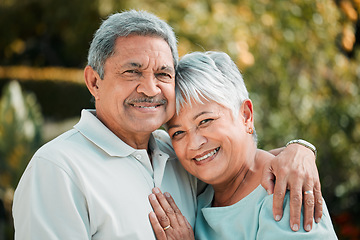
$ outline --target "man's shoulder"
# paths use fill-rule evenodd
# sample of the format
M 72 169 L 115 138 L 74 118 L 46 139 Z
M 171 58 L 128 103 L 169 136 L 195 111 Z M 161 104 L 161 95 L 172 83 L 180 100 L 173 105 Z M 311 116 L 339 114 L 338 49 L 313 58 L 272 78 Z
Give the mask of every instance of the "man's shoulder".
M 53 155 L 62 152 L 68 152 L 72 149 L 77 150 L 75 149 L 79 149 L 79 138 L 83 138 L 76 129 L 70 129 L 51 140 L 38 149 L 34 156 L 36 156 L 49 155 L 47 154 Z

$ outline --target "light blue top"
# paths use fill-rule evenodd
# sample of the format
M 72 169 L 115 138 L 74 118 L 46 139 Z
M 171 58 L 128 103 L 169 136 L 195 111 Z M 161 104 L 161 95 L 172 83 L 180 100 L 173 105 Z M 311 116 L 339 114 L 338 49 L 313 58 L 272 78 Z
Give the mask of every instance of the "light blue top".
M 240 201 L 233 205 L 224 207 L 211 207 L 212 200 L 214 195 L 214 191 L 212 187 L 208 186 L 204 193 L 198 199 L 198 206 L 195 230 L 195 235 L 196 239 L 207 240 L 218 239 L 216 240 L 237 239 L 247 239 L 251 240 L 258 239 L 277 239 L 324 239 L 328 240 L 333 239 L 337 239 L 327 208 L 324 201 L 323 208 L 323 215 L 320 223 L 313 223 L 313 227 L 310 232 L 306 232 L 303 228 L 303 216 L 301 216 L 301 224 L 299 232 L 293 232 L 290 227 L 289 220 L 290 216 L 289 193 L 286 194 L 284 202 L 284 212 L 283 217 L 278 223 L 274 220 L 272 211 L 273 201 L 273 195 L 268 195 L 265 189 L 260 184 L 254 191 Z

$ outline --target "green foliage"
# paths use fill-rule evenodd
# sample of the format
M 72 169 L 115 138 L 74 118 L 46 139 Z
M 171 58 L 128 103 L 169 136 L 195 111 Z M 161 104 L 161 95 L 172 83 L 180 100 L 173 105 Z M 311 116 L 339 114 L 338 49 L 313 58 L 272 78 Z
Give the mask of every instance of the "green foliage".
M 42 122 L 42 116 L 40 111 L 40 107 L 37 103 L 34 94 L 22 93 L 19 83 L 15 81 L 13 81 L 4 88 L 0 102 L 0 188 L 4 189 L 9 188 L 15 188 L 29 160 L 38 147 L 42 144 L 41 132 Z

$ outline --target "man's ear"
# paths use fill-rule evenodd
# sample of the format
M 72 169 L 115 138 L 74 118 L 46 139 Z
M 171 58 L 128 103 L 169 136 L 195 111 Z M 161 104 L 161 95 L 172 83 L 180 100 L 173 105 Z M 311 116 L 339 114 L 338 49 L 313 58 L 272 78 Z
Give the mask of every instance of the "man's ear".
M 254 123 L 253 110 L 253 105 L 250 99 L 245 99 L 247 100 L 244 100 L 240 109 L 240 111 L 239 113 L 244 121 L 245 124 L 251 126 L 252 128 Z
M 96 71 L 90 66 L 86 66 L 84 70 L 84 74 L 85 82 L 87 86 L 88 89 L 95 99 L 96 100 L 100 99 L 99 98 L 99 89 L 98 87 L 99 81 L 102 81 L 100 77 Z

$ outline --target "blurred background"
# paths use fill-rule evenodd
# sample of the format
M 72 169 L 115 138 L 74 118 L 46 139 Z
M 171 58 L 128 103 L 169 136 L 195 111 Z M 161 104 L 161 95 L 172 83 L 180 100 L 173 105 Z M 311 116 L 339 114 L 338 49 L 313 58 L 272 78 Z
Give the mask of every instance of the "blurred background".
M 291 139 L 303 138 L 313 143 L 318 149 L 317 163 L 322 185 L 322 191 L 327 203 L 339 239 L 360 239 L 360 107 L 360 0 L 177 0 L 12 0 L 0 0 L 0 239 L 13 239 L 13 228 L 11 214 L 11 204 L 14 190 L 25 167 L 33 154 L 41 145 L 70 128 L 78 121 L 82 108 L 93 108 L 88 91 L 83 81 L 83 69 L 86 64 L 87 51 L 93 34 L 107 14 L 130 9 L 142 9 L 152 12 L 169 23 L 177 34 L 180 57 L 190 51 L 218 50 L 227 52 L 241 69 L 255 107 L 255 119 L 260 147 L 266 150 L 281 146 Z

